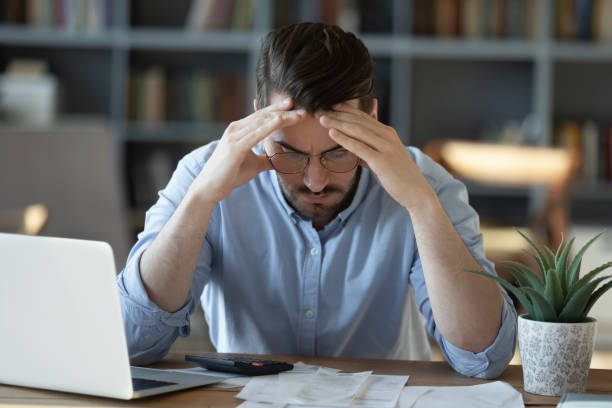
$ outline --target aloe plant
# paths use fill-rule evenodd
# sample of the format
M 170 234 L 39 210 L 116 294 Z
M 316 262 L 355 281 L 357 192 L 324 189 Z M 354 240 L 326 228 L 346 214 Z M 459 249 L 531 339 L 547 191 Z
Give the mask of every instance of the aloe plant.
M 538 321 L 576 323 L 574 322 L 584 322 L 594 303 L 612 286 L 611 280 L 597 288 L 597 286 L 612 277 L 612 275 L 597 277 L 597 275 L 612 266 L 612 261 L 603 264 L 587 273 L 580 279 L 581 262 L 585 252 L 603 233 L 598 234 L 583 246 L 572 259 L 570 253 L 574 241 L 574 237 L 564 245 L 563 239 L 555 253 L 545 246 L 539 247 L 523 233 L 517 230 L 533 250 L 532 255 L 539 269 L 538 274 L 520 262 L 510 261 L 503 262 L 508 270 L 516 280 L 517 284 L 515 285 L 502 278 L 487 273 L 483 271 L 471 270 L 467 271 L 493 279 L 515 295 L 518 300 L 524 307 L 530 319 Z

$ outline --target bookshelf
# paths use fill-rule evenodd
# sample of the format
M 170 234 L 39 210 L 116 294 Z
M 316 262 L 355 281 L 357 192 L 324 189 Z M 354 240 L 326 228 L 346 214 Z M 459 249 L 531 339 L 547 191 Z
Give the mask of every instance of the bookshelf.
M 60 115 L 93 114 L 107 119 L 117 134 L 123 157 L 125 179 L 135 220 L 153 202 L 164 174 L 169 175 L 181 155 L 202 144 L 220 137 L 227 122 L 251 111 L 255 88 L 254 71 L 261 38 L 273 27 L 304 19 L 340 19 L 360 36 L 375 58 L 376 95 L 380 100 L 382 121 L 393 126 L 405 143 L 421 147 L 429 140 L 437 138 L 479 139 L 490 129 L 495 129 L 510 121 L 521 122 L 530 117 L 528 143 L 553 145 L 556 123 L 565 120 L 584 121 L 592 119 L 603 127 L 611 127 L 612 119 L 608 95 L 612 94 L 612 42 L 579 39 L 579 34 L 560 36 L 557 6 L 565 1 L 540 0 L 466 0 L 461 1 L 387 0 L 376 2 L 361 0 L 303 0 L 290 2 L 281 0 L 235 0 L 234 5 L 245 3 L 250 16 L 247 26 L 232 22 L 212 29 L 205 19 L 194 21 L 192 0 L 134 0 L 128 1 L 86 0 L 104 10 L 102 21 L 93 28 L 47 23 L 26 23 L 27 15 L 19 21 L 10 20 L 5 11 L 0 26 L 0 70 L 15 58 L 45 59 L 58 79 L 62 90 Z M 193 99 L 201 112 L 192 116 L 173 113 L 179 100 L 194 96 L 179 92 L 162 114 L 134 114 L 134 105 L 147 104 L 147 94 L 134 98 L 133 75 L 143 75 L 153 67 L 159 68 L 163 75 L 147 79 L 169 95 L 174 77 L 233 75 L 241 83 L 229 93 L 241 97 L 223 118 L 202 116 L 201 109 L 212 102 Z M 422 21 L 425 3 L 444 7 L 478 5 L 481 13 L 498 4 L 529 4 L 531 20 L 525 20 L 518 36 L 508 24 L 507 35 L 499 35 L 499 27 L 483 24 L 481 35 L 465 34 L 460 26 L 440 33 Z M 603 177 L 580 186 L 576 197 L 575 216 L 596 222 L 611 221 L 605 210 L 612 199 L 612 182 Z M 509 193 L 475 187 L 471 191 L 482 199 Z M 349 5 L 340 12 L 329 7 L 340 4 Z M 179 78 L 178 82 L 189 88 L 190 81 Z M 514 192 L 512 196 L 520 197 L 525 192 Z M 224 103 L 224 97 L 218 96 L 217 103 Z M 430 18 L 439 19 L 435 10 Z M 325 4 L 320 13 L 315 7 Z M 25 7 L 38 0 L 28 0 Z M 228 0 L 212 0 L 220 4 Z

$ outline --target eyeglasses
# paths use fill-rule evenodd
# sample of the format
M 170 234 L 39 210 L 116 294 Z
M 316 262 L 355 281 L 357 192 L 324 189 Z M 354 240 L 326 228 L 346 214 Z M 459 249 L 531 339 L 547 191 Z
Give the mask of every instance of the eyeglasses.
M 328 170 L 335 173 L 344 173 L 349 172 L 357 167 L 359 159 L 356 155 L 346 150 L 333 150 L 317 155 L 311 155 L 295 152 L 285 152 L 277 153 L 267 157 L 273 167 L 277 172 L 285 174 L 295 174 L 303 172 L 309 164 L 311 157 L 319 157 L 320 162 L 323 167 Z

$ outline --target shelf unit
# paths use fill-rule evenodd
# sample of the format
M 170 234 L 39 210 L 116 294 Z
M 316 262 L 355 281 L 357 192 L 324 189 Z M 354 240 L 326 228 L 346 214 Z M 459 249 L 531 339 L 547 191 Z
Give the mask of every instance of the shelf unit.
M 554 0 L 533 0 L 537 9 L 534 36 L 528 39 L 478 39 L 425 37 L 412 34 L 413 0 L 387 0 L 376 3 L 387 23 L 379 32 L 366 31 L 358 34 L 375 58 L 376 94 L 380 99 L 382 121 L 393 126 L 405 143 L 421 147 L 430 139 L 448 137 L 470 139 L 478 137 L 476 129 L 489 121 L 521 120 L 530 114 L 538 125 L 532 142 L 542 145 L 551 145 L 553 122 L 568 117 L 579 120 L 594 119 L 612 125 L 612 112 L 608 95 L 612 94 L 612 45 L 555 40 L 553 30 Z M 113 2 L 111 27 L 99 32 L 70 32 L 13 25 L 0 25 L 0 70 L 14 57 L 45 58 L 59 79 L 64 93 L 62 114 L 96 114 L 107 118 L 116 132 L 123 151 L 129 190 L 133 192 L 136 181 L 130 173 L 130 161 L 142 151 L 171 146 L 173 160 L 197 146 L 220 137 L 226 124 L 219 122 L 206 123 L 178 122 L 151 124 L 131 120 L 128 115 L 128 80 L 131 68 L 151 63 L 192 65 L 223 69 L 226 58 L 246 79 L 246 96 L 243 112 L 250 112 L 255 91 L 254 72 L 261 39 L 278 22 L 274 0 L 254 0 L 252 29 L 248 31 L 222 31 L 192 32 L 181 27 L 191 0 L 168 2 L 160 0 L 132 0 L 128 2 Z M 577 190 L 585 192 L 587 201 L 609 201 L 612 187 L 608 181 Z M 132 198 L 132 207 L 141 209 L 155 201 L 155 191 L 151 191 L 145 200 Z M 360 7 L 367 7 L 368 2 L 356 1 Z M 487 194 L 475 189 L 476 194 Z

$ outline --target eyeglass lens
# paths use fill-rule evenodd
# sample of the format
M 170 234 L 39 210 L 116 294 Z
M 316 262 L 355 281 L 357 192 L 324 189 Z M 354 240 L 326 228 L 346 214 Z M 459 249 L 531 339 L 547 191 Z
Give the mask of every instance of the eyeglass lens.
M 294 152 L 285 152 L 281 153 L 277 153 L 269 157 L 273 167 L 279 172 L 284 173 L 300 173 L 305 169 L 309 161 L 309 156 L 305 154 Z M 358 160 L 354 154 L 345 150 L 336 150 L 322 153 L 319 158 L 322 166 L 333 172 L 346 172 L 350 171 L 356 167 Z

